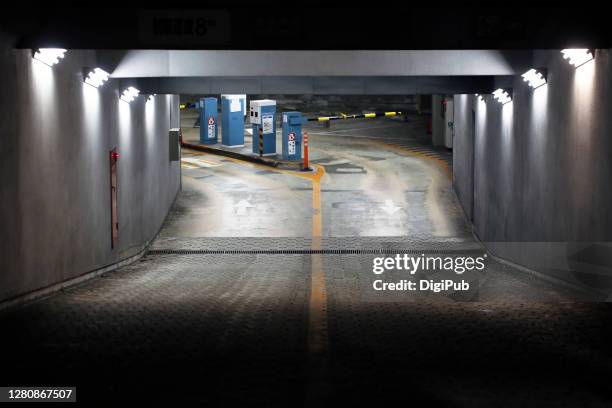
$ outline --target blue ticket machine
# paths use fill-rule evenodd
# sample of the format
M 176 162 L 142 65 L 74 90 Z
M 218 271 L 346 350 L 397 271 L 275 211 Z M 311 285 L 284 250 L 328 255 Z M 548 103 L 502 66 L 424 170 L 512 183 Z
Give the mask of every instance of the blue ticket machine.
M 302 143 L 302 117 L 300 112 L 284 112 L 282 115 L 282 154 L 283 160 L 298 161 L 302 159 L 302 151 L 301 147 Z
M 231 147 L 244 146 L 244 117 L 243 112 L 245 108 L 243 106 L 243 100 L 238 98 L 228 98 L 222 96 L 222 116 L 221 121 L 222 144 Z
M 249 116 L 252 127 L 253 146 L 252 151 L 256 154 L 260 154 L 260 149 L 264 155 L 276 155 L 276 134 L 275 123 L 276 101 L 272 100 L 252 100 L 250 103 L 250 109 Z M 262 133 L 260 139 L 260 128 Z
M 202 107 L 200 113 L 200 144 L 217 144 L 218 115 L 217 98 L 211 98 L 204 98 L 201 101 Z

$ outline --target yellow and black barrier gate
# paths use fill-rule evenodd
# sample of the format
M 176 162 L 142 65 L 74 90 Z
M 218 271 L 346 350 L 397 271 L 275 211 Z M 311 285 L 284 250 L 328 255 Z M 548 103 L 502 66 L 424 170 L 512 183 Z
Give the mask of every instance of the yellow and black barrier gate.
M 403 112 L 395 111 L 393 112 L 381 112 L 367 113 L 347 115 L 348 114 L 342 114 L 334 116 L 329 116 L 312 118 L 308 118 L 307 121 L 311 122 L 314 121 L 323 122 L 327 122 L 337 120 L 341 120 L 363 118 L 390 117 L 391 116 L 399 116 L 404 114 Z

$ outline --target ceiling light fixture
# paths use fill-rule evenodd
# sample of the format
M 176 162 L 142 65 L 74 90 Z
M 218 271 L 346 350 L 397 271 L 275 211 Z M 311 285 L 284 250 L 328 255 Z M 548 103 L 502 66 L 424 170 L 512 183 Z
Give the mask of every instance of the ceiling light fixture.
M 563 55 L 563 58 L 568 60 L 568 62 L 576 67 L 576 68 L 594 59 L 594 51 L 590 49 L 564 49 L 560 51 Z
M 128 103 L 132 102 L 139 94 L 140 92 L 139 90 L 131 86 L 126 89 L 125 89 L 120 97 L 121 99 L 122 100 Z
M 102 85 L 107 81 L 109 77 L 109 73 L 108 73 L 100 68 L 96 68 L 88 72 L 84 82 L 96 88 L 100 87 Z
M 493 97 L 500 103 L 503 105 L 512 101 L 512 90 L 510 89 L 505 89 L 499 88 L 492 93 Z
M 547 83 L 547 74 L 546 70 L 542 69 L 530 69 L 522 75 L 524 81 L 528 83 L 529 86 L 535 89 Z
M 55 48 L 41 48 L 33 51 L 33 58 L 49 66 L 52 66 L 58 63 L 60 59 L 64 58 L 67 49 Z

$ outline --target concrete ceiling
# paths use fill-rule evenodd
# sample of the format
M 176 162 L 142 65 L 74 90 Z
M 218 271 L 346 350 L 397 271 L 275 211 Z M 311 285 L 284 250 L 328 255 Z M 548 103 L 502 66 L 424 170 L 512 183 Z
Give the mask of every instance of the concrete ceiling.
M 158 3 L 150 1 L 104 2 L 97 4 L 86 2 L 49 2 L 33 5 L 28 2 L 14 3 L 0 14 L 0 29 L 14 36 L 17 49 L 56 46 L 70 49 L 212 49 L 251 50 L 386 49 L 550 49 L 574 47 L 609 48 L 612 41 L 612 27 L 605 2 L 577 2 L 570 6 L 559 0 L 516 1 L 466 0 L 439 0 L 435 2 L 389 2 L 385 3 L 329 2 L 307 2 L 276 4 L 238 0 L 209 2 L 198 0 L 184 0 Z
M 229 93 L 272 94 L 426 94 L 449 93 L 491 93 L 495 77 L 517 75 L 531 68 L 532 51 L 470 50 L 414 50 L 380 51 L 373 50 L 279 51 L 270 50 L 248 51 L 209 50 L 205 51 L 185 50 L 116 50 L 97 52 L 99 63 L 112 73 L 112 78 L 121 79 L 125 86 L 132 85 L 146 93 L 195 93 L 206 94 Z
M 295 76 L 458 76 L 514 75 L 522 73 L 530 68 L 532 51 L 470 50 L 405 50 L 385 51 L 367 50 L 285 51 L 263 50 L 259 51 L 185 50 L 132 50 L 123 52 L 116 62 L 111 77 L 118 78 L 160 77 L 201 77 L 222 76 L 226 77 Z

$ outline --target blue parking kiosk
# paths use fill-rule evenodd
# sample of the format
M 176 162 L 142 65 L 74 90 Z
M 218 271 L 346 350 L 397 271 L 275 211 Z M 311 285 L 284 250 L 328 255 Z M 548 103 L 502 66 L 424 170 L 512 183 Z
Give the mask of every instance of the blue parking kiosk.
M 221 129 L 222 137 L 222 144 L 229 147 L 235 147 L 244 146 L 244 113 L 245 108 L 243 105 L 244 101 L 242 99 L 222 96 L 222 125 Z
M 256 154 L 260 154 L 260 149 L 262 155 L 276 155 L 276 133 L 275 124 L 276 100 L 252 100 L 250 103 L 250 121 L 252 125 L 253 138 L 252 151 Z M 260 141 L 260 128 L 263 133 Z
M 282 117 L 282 154 L 283 160 L 296 161 L 302 160 L 302 117 L 300 112 L 283 112 Z
M 217 143 L 218 113 L 218 109 L 217 98 L 212 97 L 200 99 L 202 107 L 200 113 L 200 143 L 209 145 Z
M 221 99 L 225 98 L 232 99 L 240 99 L 242 104 L 243 110 L 243 114 L 246 118 L 247 111 L 246 113 L 247 107 L 247 95 L 245 94 L 221 94 Z

